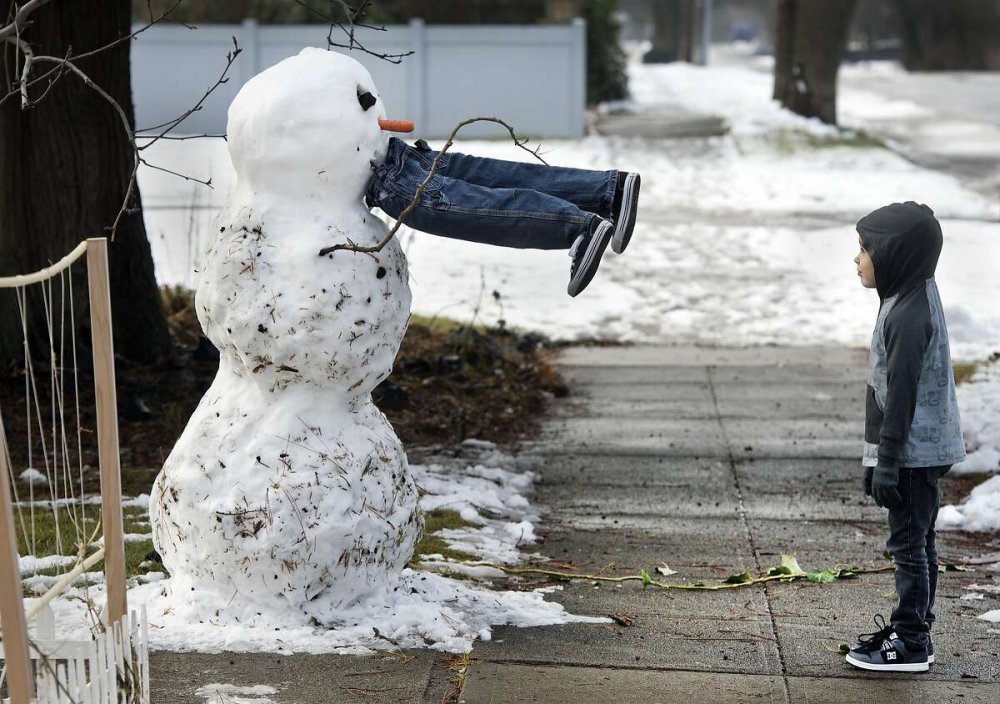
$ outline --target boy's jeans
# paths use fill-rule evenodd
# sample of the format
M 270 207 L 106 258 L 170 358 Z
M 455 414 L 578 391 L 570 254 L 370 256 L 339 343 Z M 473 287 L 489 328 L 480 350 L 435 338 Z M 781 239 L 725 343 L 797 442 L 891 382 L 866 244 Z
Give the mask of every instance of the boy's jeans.
M 950 466 L 920 468 L 900 468 L 899 473 L 902 502 L 900 507 L 889 510 L 890 535 L 886 546 L 896 563 L 895 582 L 899 602 L 891 616 L 890 622 L 904 642 L 910 645 L 926 647 L 928 634 L 935 619 L 933 611 L 938 575 L 935 526 L 940 501 L 938 487 L 938 478 L 949 470 Z
M 595 231 L 602 218 L 610 217 L 618 171 L 594 171 L 507 161 L 446 152 L 441 158 L 434 175 L 423 192 L 417 206 L 405 219 L 405 224 L 428 233 L 471 241 L 516 248 L 568 249 L 581 233 Z M 366 196 L 369 206 L 377 206 L 396 219 L 413 199 L 420 183 L 426 178 L 437 152 L 417 148 L 391 136 L 385 162 L 375 169 Z

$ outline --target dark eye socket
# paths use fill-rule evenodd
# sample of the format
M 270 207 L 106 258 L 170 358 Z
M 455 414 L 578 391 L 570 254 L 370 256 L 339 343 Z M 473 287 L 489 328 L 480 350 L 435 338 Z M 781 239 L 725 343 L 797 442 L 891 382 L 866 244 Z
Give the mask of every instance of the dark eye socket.
M 359 103 L 363 110 L 367 111 L 378 101 L 370 92 L 359 89 L 357 95 Z

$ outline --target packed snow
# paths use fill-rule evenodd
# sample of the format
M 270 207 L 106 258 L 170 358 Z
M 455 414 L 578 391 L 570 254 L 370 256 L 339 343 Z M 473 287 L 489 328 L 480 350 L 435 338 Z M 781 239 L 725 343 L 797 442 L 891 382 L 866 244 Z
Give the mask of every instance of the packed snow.
M 28 467 L 19 474 L 19 478 L 32 486 L 44 486 L 48 484 L 48 481 L 46 477 L 43 473 L 36 469 Z
M 195 695 L 204 699 L 206 704 L 277 704 L 268 695 L 276 694 L 277 690 L 273 687 L 265 685 L 242 686 L 220 683 L 212 683 L 203 686 L 196 690 Z
M 376 255 L 346 252 L 317 256 L 324 246 L 350 243 L 369 247 L 384 239 L 387 229 L 362 203 L 373 161 L 384 159 L 389 137 L 378 122 L 387 115 L 368 72 L 354 58 L 318 49 L 306 49 L 256 75 L 242 87 L 229 109 L 228 147 L 237 178 L 228 201 L 213 222 L 214 237 L 199 268 L 196 308 L 201 327 L 222 356 L 217 377 L 190 419 L 153 486 L 149 507 L 154 543 L 172 577 L 170 589 L 177 595 L 188 592 L 199 601 L 226 604 L 224 617 L 243 623 L 284 610 L 289 623 L 335 623 L 348 606 L 366 602 L 376 609 L 398 585 L 399 576 L 422 532 L 416 491 L 401 444 L 384 415 L 372 403 L 370 392 L 389 375 L 410 315 L 410 295 L 405 257 L 395 240 Z M 372 98 L 372 104 L 362 105 L 362 92 Z
M 472 554 L 481 559 L 468 564 L 427 556 L 422 564 L 403 570 L 397 582 L 340 610 L 336 623 L 322 625 L 306 622 L 288 610 L 263 608 L 253 612 L 233 608 L 230 594 L 215 600 L 202 593 L 193 599 L 188 580 L 155 573 L 131 581 L 128 597 L 131 605 L 146 603 L 150 625 L 150 641 L 152 649 L 207 652 L 231 651 L 360 653 L 383 649 L 423 647 L 453 652 L 467 652 L 475 639 L 489 639 L 492 625 L 536 626 L 573 622 L 607 622 L 602 618 L 575 616 L 543 598 L 552 588 L 522 591 L 489 589 L 504 573 L 481 563 L 523 562 L 534 541 L 538 513 L 527 498 L 535 476 L 527 459 L 510 456 L 488 443 L 466 443 L 455 456 L 438 456 L 410 467 L 421 491 L 420 510 L 426 512 L 441 509 L 458 511 L 469 524 L 459 535 L 442 535 L 449 547 Z M 104 593 L 102 575 L 95 572 L 53 603 L 57 622 L 67 628 L 66 638 L 83 634 L 89 625 L 85 597 L 100 605 Z M 447 573 L 474 579 L 452 579 Z

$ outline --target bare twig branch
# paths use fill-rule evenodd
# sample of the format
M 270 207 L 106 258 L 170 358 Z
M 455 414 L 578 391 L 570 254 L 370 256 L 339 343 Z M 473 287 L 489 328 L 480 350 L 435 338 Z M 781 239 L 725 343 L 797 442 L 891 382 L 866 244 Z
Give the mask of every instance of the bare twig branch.
M 0 29 L 0 41 L 6 41 L 8 37 L 19 36 L 22 29 L 26 27 L 28 23 L 27 20 L 30 14 L 42 6 L 50 2 L 52 0 L 31 0 L 17 9 L 13 21 Z
M 155 25 L 163 21 L 183 0 L 175 0 L 173 4 L 157 17 L 151 19 L 149 23 L 131 33 L 113 41 L 103 46 L 73 57 L 76 62 L 93 56 L 108 50 L 122 43 L 130 41 Z M 25 84 L 23 78 L 21 85 L 0 98 L 0 106 L 14 94 L 29 88 L 51 76 L 55 76 L 49 83 L 42 95 L 35 98 L 32 102 L 37 103 L 42 99 L 65 72 L 64 67 L 57 66 L 37 76 Z M 69 59 L 71 55 L 71 50 L 64 58 Z
M 542 157 L 540 153 L 540 145 L 534 149 L 527 148 L 528 139 L 518 137 L 513 127 L 505 121 L 497 117 L 480 117 L 466 119 L 459 123 L 452 131 L 445 144 L 435 157 L 427 175 L 419 185 L 413 197 L 383 240 L 374 246 L 360 246 L 350 241 L 323 248 L 319 251 L 319 256 L 326 256 L 336 251 L 343 250 L 361 253 L 373 253 L 380 252 L 393 238 L 406 219 L 418 204 L 421 196 L 437 170 L 441 157 L 453 146 L 456 135 L 463 127 L 476 122 L 491 122 L 502 125 L 508 130 L 516 146 L 530 153 L 544 164 L 549 165 Z
M 18 36 L 7 37 L 5 41 L 12 44 L 17 47 L 24 56 L 24 64 L 22 68 L 20 81 L 17 82 L 22 101 L 22 108 L 27 108 L 29 104 L 27 85 L 34 58 L 33 52 L 29 44 Z
M 360 28 L 383 32 L 387 31 L 384 26 L 367 24 L 361 21 L 371 4 L 373 0 L 363 0 L 357 7 L 353 7 L 345 0 L 330 0 L 330 14 L 327 15 L 307 5 L 300 0 L 292 0 L 330 23 L 327 39 L 328 50 L 334 47 L 360 51 L 395 64 L 401 63 L 403 58 L 413 54 L 413 51 L 396 54 L 379 53 L 366 48 L 356 37 L 356 29 Z M 339 29 L 347 38 L 346 44 L 334 40 L 334 33 Z M 344 17 L 342 21 L 335 16 L 335 7 L 339 7 Z
M 149 168 L 167 173 L 176 176 L 185 180 L 201 184 L 213 189 L 212 179 L 203 180 L 153 164 L 141 157 L 138 161 Z
M 160 139 L 164 138 L 174 129 L 194 113 L 201 110 L 206 99 L 218 88 L 229 81 L 228 73 L 236 59 L 243 51 L 239 45 L 236 38 L 232 37 L 234 49 L 227 53 L 226 65 L 215 83 L 207 89 L 203 95 L 194 106 L 178 117 L 157 126 L 138 131 L 145 132 L 150 132 L 161 128 L 165 128 L 148 143 L 138 148 L 141 150 L 146 149 Z

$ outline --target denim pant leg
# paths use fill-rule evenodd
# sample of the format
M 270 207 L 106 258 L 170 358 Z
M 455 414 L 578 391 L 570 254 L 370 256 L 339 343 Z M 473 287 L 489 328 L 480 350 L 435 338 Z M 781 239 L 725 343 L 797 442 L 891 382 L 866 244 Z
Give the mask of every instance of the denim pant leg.
M 901 507 L 889 510 L 890 537 L 886 545 L 896 565 L 895 581 L 898 603 L 891 616 L 891 623 L 906 644 L 925 647 L 930 626 L 927 617 L 930 604 L 931 582 L 928 551 L 928 536 L 933 527 L 932 521 L 938 502 L 937 476 L 931 468 L 901 468 L 899 489 L 902 499 Z
M 936 546 L 936 533 L 935 526 L 940 505 L 940 492 L 936 491 L 936 498 L 927 535 L 927 543 L 926 552 L 928 560 L 929 593 L 928 606 L 926 616 L 929 631 L 932 627 L 937 618 L 933 611 L 934 607 L 939 571 L 938 573 L 939 564 Z M 937 485 L 937 479 L 949 470 L 951 466 L 944 466 L 931 469 L 934 478 L 935 488 Z
M 436 173 L 475 185 L 493 188 L 529 189 L 565 200 L 582 210 L 597 214 L 604 218 L 610 218 L 614 194 L 619 174 L 618 170 L 600 171 L 503 160 L 464 154 L 448 151 L 441 159 Z M 432 159 L 439 152 L 433 151 L 422 151 Z
M 418 203 L 405 219 L 405 224 L 431 234 L 506 247 L 545 249 L 568 249 L 580 234 L 594 231 L 600 221 L 599 217 L 555 196 L 524 188 L 492 188 L 468 183 L 436 172 L 422 193 Z M 421 152 L 398 140 L 391 142 L 386 162 L 376 170 L 367 194 L 369 204 L 378 206 L 397 220 L 413 199 L 419 185 L 426 179 L 433 156 L 428 152 Z

